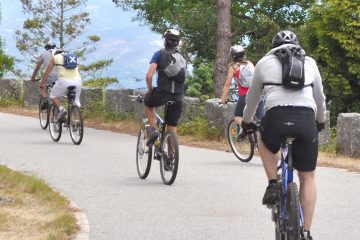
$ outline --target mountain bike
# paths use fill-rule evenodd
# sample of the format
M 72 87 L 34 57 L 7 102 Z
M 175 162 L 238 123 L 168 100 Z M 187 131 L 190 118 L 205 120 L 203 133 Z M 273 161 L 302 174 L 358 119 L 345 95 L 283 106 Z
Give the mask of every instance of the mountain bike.
M 253 157 L 255 149 L 258 149 L 257 131 L 253 130 L 250 130 L 246 132 L 243 132 L 241 126 L 236 123 L 234 119 L 232 119 L 229 123 L 227 129 L 227 136 L 229 144 L 234 154 L 240 161 L 245 162 L 249 162 Z M 256 123 L 259 125 L 259 122 Z
M 40 95 L 39 103 L 38 107 L 39 111 L 39 119 L 41 128 L 45 130 L 48 127 L 49 123 L 49 115 L 50 111 L 51 103 L 49 98 L 44 98 L 44 97 Z M 55 85 L 55 82 L 48 84 L 45 85 L 46 92 L 48 93 L 47 95 L 49 95 L 49 93 L 52 87 Z M 44 101 L 48 101 L 47 106 L 49 106 L 45 109 L 42 109 L 41 107 Z
M 67 89 L 67 95 L 66 93 L 67 101 L 67 116 L 64 122 L 57 121 L 58 112 L 58 108 L 51 104 L 49 119 L 49 125 L 50 123 L 49 129 L 51 138 L 56 142 L 60 140 L 62 133 L 62 128 L 63 126 L 69 130 L 72 142 L 76 145 L 79 145 L 82 141 L 84 132 L 84 128 L 82 114 L 80 108 L 74 103 L 76 94 L 75 91 L 75 86 L 69 86 Z
M 277 181 L 279 192 L 276 202 L 273 206 L 269 206 L 272 211 L 272 219 L 275 223 L 275 240 L 300 240 L 303 230 L 304 218 L 300 203 L 297 184 L 293 180 L 293 175 L 292 144 L 295 138 L 290 136 L 284 138 L 284 140 L 281 145 L 281 160 L 280 165 L 278 168 L 278 174 Z
M 166 130 L 167 122 L 162 119 L 156 112 L 155 114 L 160 134 L 155 144 L 147 146 L 146 143 L 148 139 L 147 130 L 150 126 L 146 117 L 143 120 L 143 124 L 139 131 L 138 136 L 136 150 L 136 163 L 138 176 L 142 179 L 146 179 L 150 171 L 152 160 L 160 160 L 160 172 L 163 183 L 167 185 L 171 185 L 175 180 L 177 175 L 179 160 L 179 148 L 176 134 L 172 132 Z M 135 96 L 133 95 L 129 95 L 130 98 L 140 103 L 144 103 L 144 96 L 140 95 Z M 166 119 L 168 107 L 169 106 L 175 103 L 175 101 L 169 101 L 165 103 L 164 115 L 164 119 Z

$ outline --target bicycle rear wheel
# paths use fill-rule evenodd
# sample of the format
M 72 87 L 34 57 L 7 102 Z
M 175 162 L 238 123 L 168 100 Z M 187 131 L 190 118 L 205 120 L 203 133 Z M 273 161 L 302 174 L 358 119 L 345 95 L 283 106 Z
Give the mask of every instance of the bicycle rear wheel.
M 146 146 L 146 143 L 147 139 L 145 135 L 145 128 L 141 128 L 138 134 L 137 146 L 136 151 L 136 162 L 137 170 L 139 178 L 143 179 L 147 178 L 148 175 L 150 171 L 151 165 L 152 155 L 152 151 L 153 147 L 151 145 L 150 147 Z
M 177 138 L 176 134 L 172 132 L 167 132 L 165 135 L 161 148 L 162 150 L 160 164 L 160 171 L 162 179 L 164 184 L 169 185 L 171 185 L 175 180 L 177 175 L 179 160 L 179 150 Z
M 53 140 L 53 141 L 58 142 L 61 137 L 62 131 L 62 124 L 57 121 L 58 110 L 55 106 L 51 106 L 49 120 L 49 127 L 50 135 Z
M 288 218 L 287 225 L 287 229 L 286 233 L 287 237 L 286 239 L 295 240 L 300 240 L 300 232 L 301 228 L 300 223 L 300 204 L 297 186 L 295 182 L 291 182 L 290 184 L 289 182 L 288 189 L 286 199 L 286 206 L 287 220 Z
M 43 97 L 40 97 L 39 106 L 39 119 L 41 128 L 45 130 L 48 127 L 49 123 L 49 118 L 50 108 L 42 109 L 41 108 L 41 107 L 43 103 L 43 99 L 44 101 Z
M 82 142 L 84 130 L 82 114 L 79 107 L 75 105 L 71 107 L 69 111 L 70 111 L 69 115 L 70 117 L 69 121 L 70 135 L 72 140 L 75 145 L 79 145 Z
M 234 154 L 240 161 L 245 162 L 249 162 L 252 158 L 254 154 L 254 146 L 252 138 L 250 135 L 246 135 L 243 137 L 239 137 L 239 134 L 241 130 L 241 128 L 233 119 L 229 122 L 227 130 L 227 137 L 231 148 Z

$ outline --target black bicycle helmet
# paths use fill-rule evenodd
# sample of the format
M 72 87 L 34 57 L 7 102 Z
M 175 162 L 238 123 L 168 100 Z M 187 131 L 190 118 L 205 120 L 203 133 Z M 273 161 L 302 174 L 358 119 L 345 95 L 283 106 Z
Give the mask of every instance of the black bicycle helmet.
M 242 46 L 238 45 L 235 45 L 230 48 L 230 54 L 233 60 L 236 61 L 242 60 L 244 58 L 245 50 Z
M 46 50 L 53 49 L 57 46 L 56 45 L 53 41 L 50 41 L 46 43 L 44 47 Z
M 179 31 L 178 31 L 174 29 L 167 29 L 163 35 L 163 36 L 165 40 L 165 46 L 169 48 L 174 48 L 178 46 L 180 41 L 180 35 Z
M 292 44 L 299 45 L 299 42 L 297 37 L 296 34 L 288 30 L 284 30 L 279 32 L 278 32 L 274 37 L 272 41 L 272 47 L 274 48 L 284 44 Z

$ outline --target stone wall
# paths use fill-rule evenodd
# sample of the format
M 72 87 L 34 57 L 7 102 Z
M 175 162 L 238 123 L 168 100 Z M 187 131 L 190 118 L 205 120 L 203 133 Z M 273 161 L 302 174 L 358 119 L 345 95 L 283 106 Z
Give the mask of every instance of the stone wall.
M 0 99 L 11 99 L 17 101 L 19 101 L 21 97 L 21 82 L 13 79 L 9 79 L 6 81 L 0 81 L 0 90 L 1 88 L 0 95 Z
M 342 113 L 338 115 L 337 122 L 337 133 L 336 148 L 337 152 L 355 157 L 360 157 L 360 113 Z
M 82 87 L 81 99 L 82 107 L 86 113 L 91 113 L 100 106 L 106 111 L 118 113 L 131 113 L 136 119 L 141 120 L 144 116 L 144 105 L 133 101 L 127 96 L 140 93 L 131 89 L 124 89 L 108 90 L 104 91 L 99 88 L 88 88 Z M 217 99 L 210 99 L 202 104 L 198 98 L 185 97 L 183 108 L 183 113 L 179 122 L 185 122 L 200 116 L 204 112 L 206 118 L 216 127 L 225 131 L 230 120 L 232 119 L 236 104 L 234 103 L 229 103 L 220 108 L 218 106 Z M 337 134 L 337 148 L 338 152 L 353 156 L 360 156 L 360 115 L 356 113 L 346 113 L 338 115 Z M 38 106 L 39 98 L 38 82 L 24 81 L 20 81 L 12 79 L 0 79 L 0 98 L 11 98 L 19 101 L 23 95 L 24 106 Z M 319 134 L 319 143 L 322 145 L 329 143 L 331 139 L 330 126 L 330 113 L 327 113 L 326 129 Z M 163 116 L 163 107 L 156 109 L 160 116 Z

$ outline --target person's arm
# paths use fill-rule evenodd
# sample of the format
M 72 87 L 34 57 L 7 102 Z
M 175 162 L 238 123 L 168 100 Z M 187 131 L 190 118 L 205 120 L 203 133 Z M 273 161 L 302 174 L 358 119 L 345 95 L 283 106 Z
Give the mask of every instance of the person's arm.
M 45 83 L 55 64 L 55 62 L 54 58 L 52 58 L 48 65 L 46 70 L 43 76 L 42 77 L 41 81 L 39 85 L 40 90 L 41 89 L 45 87 Z
M 230 88 L 232 79 L 234 74 L 234 68 L 231 66 L 228 71 L 227 79 L 226 80 L 223 88 L 221 97 L 219 101 L 219 103 L 224 104 L 226 101 L 227 95 Z
M 255 69 L 253 79 L 251 83 L 251 85 L 248 92 L 246 96 L 246 104 L 243 111 L 243 122 L 248 123 L 252 121 L 259 103 L 261 99 L 262 91 L 262 81 L 261 66 L 256 66 Z
M 37 63 L 36 68 L 35 68 L 31 78 L 32 83 L 33 82 L 37 79 L 35 79 L 38 74 L 39 71 L 42 65 L 42 61 L 40 59 Z
M 157 64 L 155 63 L 151 63 L 147 72 L 146 77 L 146 81 L 148 89 L 148 93 L 149 92 L 153 89 L 152 83 L 152 79 L 154 74 L 157 69 Z
M 326 113 L 326 109 L 325 96 L 323 92 L 323 88 L 321 76 L 318 68 L 316 64 L 315 60 L 311 59 L 311 62 L 313 66 L 315 75 L 314 78 L 313 95 L 316 105 L 317 105 L 316 120 L 319 123 L 325 123 Z

